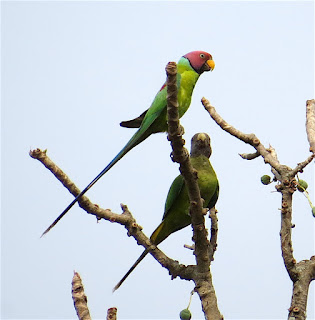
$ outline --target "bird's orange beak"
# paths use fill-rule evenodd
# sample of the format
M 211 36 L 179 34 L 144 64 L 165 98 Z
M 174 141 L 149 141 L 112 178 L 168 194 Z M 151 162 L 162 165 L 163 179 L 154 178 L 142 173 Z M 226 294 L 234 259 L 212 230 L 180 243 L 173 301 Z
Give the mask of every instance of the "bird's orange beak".
M 210 71 L 213 71 L 214 67 L 215 69 L 215 64 L 214 60 L 210 59 L 212 60 L 207 60 L 207 62 L 206 62 L 210 69 Z

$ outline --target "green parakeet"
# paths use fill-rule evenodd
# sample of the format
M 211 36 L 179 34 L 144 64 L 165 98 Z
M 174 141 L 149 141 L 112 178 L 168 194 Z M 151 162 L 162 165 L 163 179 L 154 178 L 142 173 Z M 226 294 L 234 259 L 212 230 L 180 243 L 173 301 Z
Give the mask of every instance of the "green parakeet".
M 173 182 L 168 193 L 165 205 L 165 209 L 162 221 L 152 234 L 150 239 L 153 244 L 157 245 L 166 239 L 171 234 L 191 224 L 190 209 L 190 202 L 187 190 L 183 176 L 179 175 Z M 192 165 L 198 172 L 198 183 L 202 199 L 204 199 L 203 207 L 210 209 L 214 207 L 217 201 L 219 193 L 219 183 L 215 172 L 209 160 L 212 152 L 210 141 L 210 137 L 205 133 L 199 133 L 194 135 L 191 141 L 191 149 L 190 158 Z M 145 250 L 139 258 L 115 287 L 114 291 L 118 289 L 128 276 L 143 259 L 147 255 L 149 251 Z
M 114 158 L 83 190 L 68 206 L 46 230 L 43 235 L 56 225 L 59 220 L 63 217 L 78 200 L 83 195 L 108 171 L 126 154 L 133 148 L 154 133 L 162 132 L 166 132 L 168 128 L 167 121 L 167 91 L 166 84 L 165 82 L 155 97 L 149 109 L 144 112 L 138 117 L 132 120 L 122 122 L 120 126 L 131 128 L 139 128 L 119 153 Z M 192 92 L 199 77 L 203 72 L 213 70 L 215 65 L 211 55 L 209 53 L 201 51 L 194 51 L 182 56 L 177 65 L 177 80 L 178 94 L 179 116 L 182 117 L 189 107 L 191 102 Z

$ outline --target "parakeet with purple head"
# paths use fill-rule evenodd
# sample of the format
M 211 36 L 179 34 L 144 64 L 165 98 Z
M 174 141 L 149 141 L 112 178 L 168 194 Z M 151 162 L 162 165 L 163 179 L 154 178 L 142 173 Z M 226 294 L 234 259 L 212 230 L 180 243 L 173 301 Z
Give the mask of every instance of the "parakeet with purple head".
M 166 84 L 165 82 L 156 95 L 149 109 L 144 112 L 138 117 L 132 120 L 121 122 L 121 126 L 131 128 L 139 128 L 123 148 L 113 159 L 80 193 L 43 233 L 43 236 L 45 234 L 58 223 L 58 222 L 85 193 L 107 172 L 125 155 L 132 149 L 152 134 L 160 132 L 167 132 L 168 127 L 167 122 L 167 91 Z M 212 71 L 216 67 L 212 57 L 209 53 L 202 51 L 194 51 L 184 55 L 178 62 L 177 67 L 178 108 L 180 118 L 185 114 L 190 105 L 193 91 L 197 81 L 202 73 L 206 71 Z

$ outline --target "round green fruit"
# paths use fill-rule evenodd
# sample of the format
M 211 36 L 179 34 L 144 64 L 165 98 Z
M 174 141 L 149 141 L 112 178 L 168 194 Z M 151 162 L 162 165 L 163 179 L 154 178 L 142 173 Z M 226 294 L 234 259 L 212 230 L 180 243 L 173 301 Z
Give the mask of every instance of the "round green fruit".
M 180 313 L 180 319 L 183 320 L 190 320 L 192 315 L 191 316 L 191 311 L 190 313 L 189 309 L 183 309 Z
M 268 175 L 263 175 L 261 178 L 261 180 L 262 184 L 267 185 L 271 183 L 271 177 Z
M 315 207 L 312 207 L 312 213 L 315 218 Z
M 297 188 L 300 192 L 304 192 L 308 187 L 308 186 L 307 182 L 303 180 L 299 180 L 298 183 Z

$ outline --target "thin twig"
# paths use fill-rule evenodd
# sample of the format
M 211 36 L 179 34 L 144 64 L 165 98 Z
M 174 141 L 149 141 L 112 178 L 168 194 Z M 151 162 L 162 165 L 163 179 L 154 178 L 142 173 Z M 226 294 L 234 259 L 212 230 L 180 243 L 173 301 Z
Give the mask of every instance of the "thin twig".
M 184 248 L 194 251 L 195 249 L 195 245 L 194 244 L 190 245 L 184 244 Z
M 310 156 L 304 161 L 300 163 L 299 162 L 297 166 L 295 166 L 297 167 L 293 169 L 292 174 L 293 175 L 295 176 L 297 173 L 302 172 L 303 172 L 303 170 L 308 164 L 312 162 L 312 161 L 315 157 L 315 153 L 314 153 Z
M 255 153 L 247 153 L 239 154 L 243 159 L 248 160 L 252 160 L 260 156 L 260 153 L 256 151 Z
M 268 146 L 270 147 L 266 149 L 275 160 L 279 163 L 279 162 L 276 151 L 275 150 L 271 145 Z M 281 176 L 272 166 L 271 168 L 271 172 L 274 174 L 275 178 L 274 180 L 282 181 L 281 180 Z
M 307 100 L 306 105 L 306 128 L 307 136 L 310 146 L 310 151 L 314 153 L 315 153 L 315 101 L 314 99 L 312 100 Z

